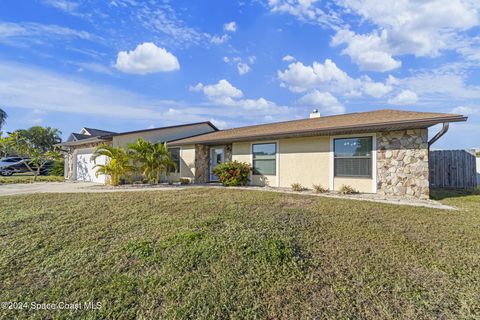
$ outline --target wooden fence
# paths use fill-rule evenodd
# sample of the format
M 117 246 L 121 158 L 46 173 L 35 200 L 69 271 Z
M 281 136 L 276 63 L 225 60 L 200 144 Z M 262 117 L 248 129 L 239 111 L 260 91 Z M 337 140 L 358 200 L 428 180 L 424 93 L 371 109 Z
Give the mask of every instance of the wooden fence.
M 468 189 L 475 188 L 477 185 L 476 159 L 475 155 L 466 150 L 438 150 L 438 151 L 429 151 L 429 179 L 431 188 L 443 188 Z

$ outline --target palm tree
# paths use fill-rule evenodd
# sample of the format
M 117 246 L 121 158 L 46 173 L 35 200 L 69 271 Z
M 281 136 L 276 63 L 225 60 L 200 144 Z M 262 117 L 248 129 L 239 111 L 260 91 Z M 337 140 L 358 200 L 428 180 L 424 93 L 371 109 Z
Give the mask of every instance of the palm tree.
M 6 122 L 6 120 L 8 116 L 6 112 L 2 109 L 0 107 L 0 130 L 1 130 L 3 126 Z
M 149 182 L 154 184 L 159 183 L 162 175 L 164 173 L 168 176 L 172 168 L 177 170 L 176 165 L 171 156 L 168 150 L 166 143 L 153 143 L 140 138 L 134 143 L 129 144 L 128 148 L 132 157 L 135 161 L 141 173 Z
M 122 148 L 118 147 L 114 147 L 107 145 L 101 145 L 95 149 L 92 159 L 94 161 L 101 156 L 106 156 L 108 159 L 106 164 L 96 164 L 93 168 L 98 168 L 96 174 L 97 176 L 103 174 L 109 176 L 109 183 L 115 186 L 120 184 L 121 177 L 127 174 L 134 169 L 130 163 L 130 158 L 126 150 Z

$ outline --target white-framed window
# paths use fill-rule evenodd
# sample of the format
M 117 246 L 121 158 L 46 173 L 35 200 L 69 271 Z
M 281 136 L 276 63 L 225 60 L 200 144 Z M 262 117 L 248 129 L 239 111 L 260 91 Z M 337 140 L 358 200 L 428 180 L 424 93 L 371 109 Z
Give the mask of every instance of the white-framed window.
M 351 137 L 347 138 L 338 138 L 334 139 L 334 177 L 349 177 L 372 178 L 372 143 L 373 145 L 372 137 Z
M 276 163 L 277 143 L 262 143 L 260 144 L 252 144 L 253 166 L 253 175 L 276 175 Z

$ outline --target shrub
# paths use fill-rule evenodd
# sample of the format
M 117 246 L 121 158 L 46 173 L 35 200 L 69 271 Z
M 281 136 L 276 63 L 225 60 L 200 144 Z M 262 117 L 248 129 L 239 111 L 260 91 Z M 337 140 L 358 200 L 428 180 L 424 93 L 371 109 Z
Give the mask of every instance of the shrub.
M 179 180 L 180 184 L 183 185 L 187 185 L 191 183 L 191 179 L 187 177 L 181 177 Z
M 347 185 L 342 185 L 339 191 L 342 194 L 356 194 L 360 192 L 352 187 L 353 186 Z
M 299 191 L 297 192 L 303 191 L 308 189 L 306 188 L 299 183 L 294 183 L 292 184 L 291 185 L 291 189 L 294 191 Z
M 52 169 L 50 170 L 49 175 L 55 176 L 59 176 L 63 177 L 64 175 L 64 160 L 56 160 L 53 165 Z
M 313 190 L 314 188 L 315 192 L 320 193 L 325 193 L 329 191 L 329 189 L 324 187 L 320 184 L 316 185 L 315 183 L 313 186 Z
M 242 186 L 246 185 L 249 181 L 249 175 L 252 169 L 250 165 L 246 163 L 242 162 L 234 161 L 230 161 L 216 166 L 213 171 L 218 177 L 220 182 L 225 186 Z

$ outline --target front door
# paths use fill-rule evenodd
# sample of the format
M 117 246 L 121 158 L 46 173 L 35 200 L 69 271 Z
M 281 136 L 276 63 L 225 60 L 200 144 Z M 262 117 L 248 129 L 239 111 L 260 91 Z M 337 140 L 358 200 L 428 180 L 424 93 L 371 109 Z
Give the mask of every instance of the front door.
M 211 147 L 210 152 L 210 181 L 218 181 L 218 177 L 213 173 L 213 169 L 219 164 L 223 163 L 224 161 L 224 149 L 223 145 L 218 147 Z

